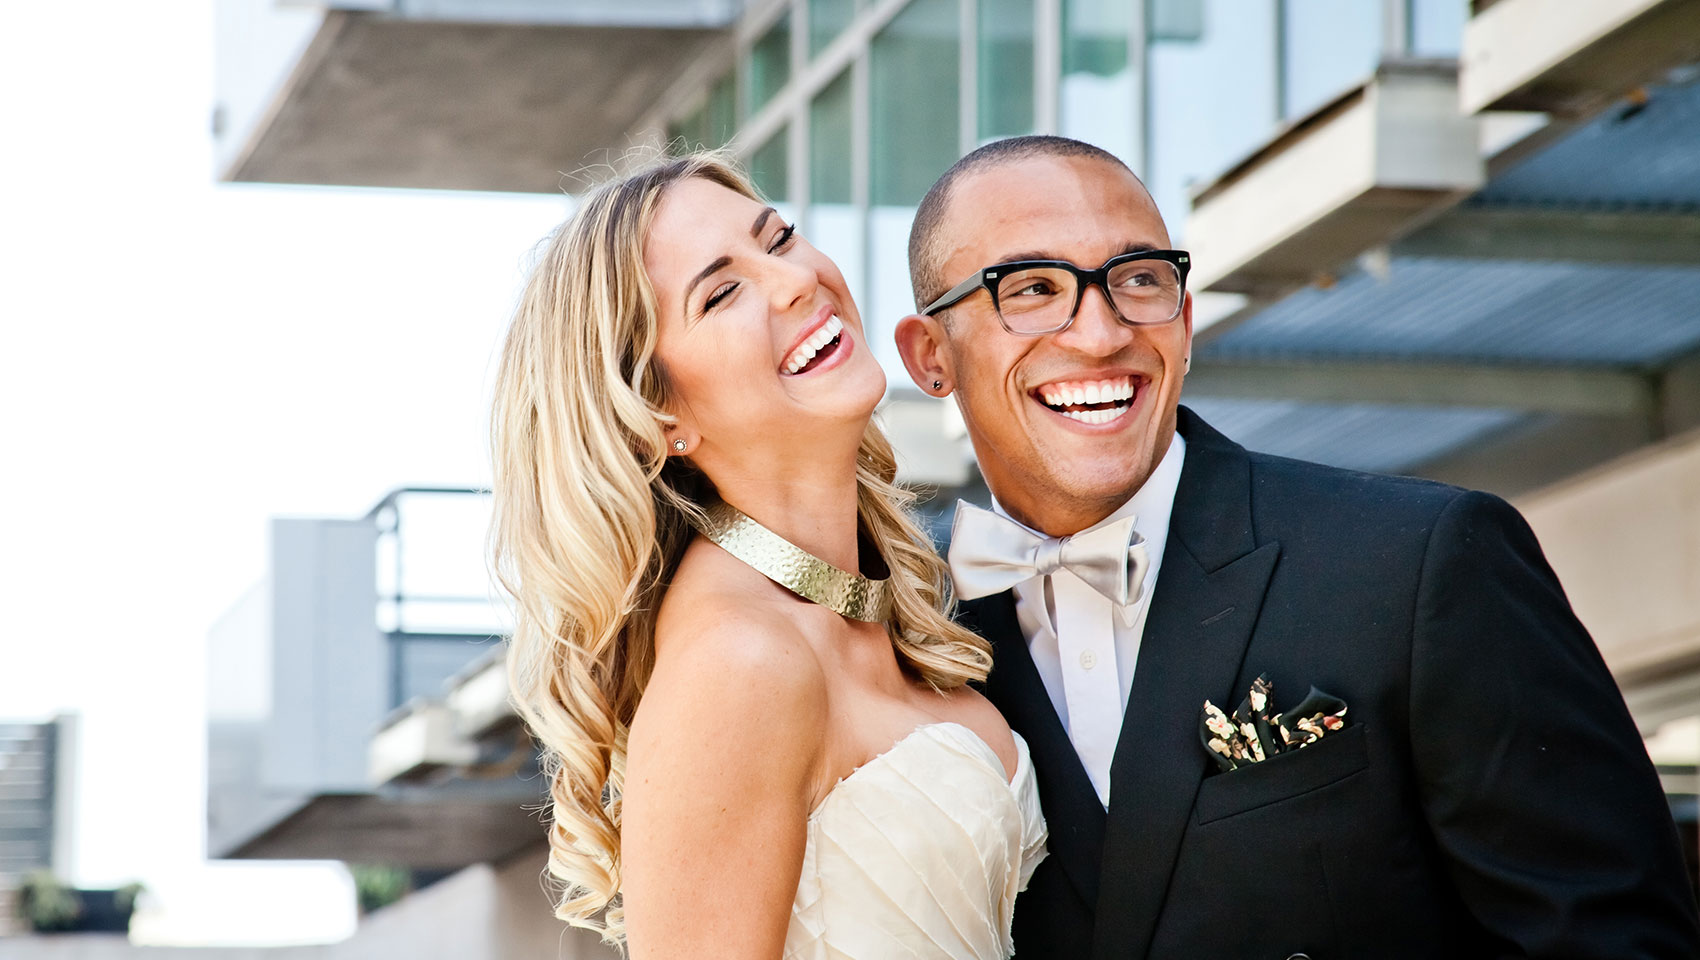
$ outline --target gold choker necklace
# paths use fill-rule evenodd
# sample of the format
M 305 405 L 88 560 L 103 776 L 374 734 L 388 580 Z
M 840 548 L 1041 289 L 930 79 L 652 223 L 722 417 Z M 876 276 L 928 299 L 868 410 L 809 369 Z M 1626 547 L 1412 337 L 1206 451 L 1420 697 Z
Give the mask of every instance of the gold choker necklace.
M 707 523 L 696 525 L 703 535 L 733 556 L 797 595 L 821 605 L 849 619 L 868 622 L 886 622 L 891 618 L 892 603 L 888 579 L 874 580 L 846 571 L 818 558 L 781 537 L 734 507 L 721 501 L 705 509 Z

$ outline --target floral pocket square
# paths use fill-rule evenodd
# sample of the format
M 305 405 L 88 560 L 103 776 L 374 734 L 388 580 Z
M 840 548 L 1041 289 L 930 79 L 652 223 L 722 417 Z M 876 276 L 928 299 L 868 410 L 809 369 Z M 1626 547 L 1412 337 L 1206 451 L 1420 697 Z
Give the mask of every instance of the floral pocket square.
M 1279 753 L 1300 749 L 1345 726 L 1346 702 L 1312 687 L 1308 696 L 1293 708 L 1282 713 L 1272 713 L 1274 687 L 1265 675 L 1261 675 L 1253 683 L 1245 699 L 1229 714 L 1208 700 L 1204 702 L 1200 727 L 1200 740 L 1221 769 L 1227 771 L 1262 761 Z

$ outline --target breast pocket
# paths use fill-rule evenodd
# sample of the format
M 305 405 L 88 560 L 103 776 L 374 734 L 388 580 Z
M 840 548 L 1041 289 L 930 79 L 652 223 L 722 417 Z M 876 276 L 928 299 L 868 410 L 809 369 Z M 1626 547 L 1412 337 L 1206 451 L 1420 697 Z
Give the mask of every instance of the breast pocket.
M 1310 793 L 1345 779 L 1369 767 L 1369 755 L 1364 726 L 1356 723 L 1307 747 L 1274 756 L 1260 763 L 1207 777 L 1201 785 L 1195 804 L 1196 821 L 1201 825 Z

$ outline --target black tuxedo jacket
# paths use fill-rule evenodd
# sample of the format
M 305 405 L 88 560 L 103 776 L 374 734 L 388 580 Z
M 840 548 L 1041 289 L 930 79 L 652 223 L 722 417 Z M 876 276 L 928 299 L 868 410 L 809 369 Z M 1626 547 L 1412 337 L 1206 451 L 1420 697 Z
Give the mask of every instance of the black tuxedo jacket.
M 1700 928 L 1667 801 L 1620 693 L 1520 515 L 1500 499 L 1425 481 L 1362 474 L 1247 452 L 1182 407 L 1178 426 L 1188 451 L 1112 771 L 1111 808 L 1106 815 L 1057 717 L 1019 631 L 1010 592 L 962 604 L 962 620 L 991 640 L 996 662 L 984 691 L 1030 744 L 1050 831 L 1049 854 L 1016 904 L 1015 936 L 1019 960 L 1440 957 L 1691 958 L 1700 956 Z M 1260 672 L 1273 679 L 1276 708 L 1292 707 L 1314 685 L 1347 701 L 1349 725 L 1310 747 L 1220 774 L 1198 741 L 1201 703 L 1238 704 Z

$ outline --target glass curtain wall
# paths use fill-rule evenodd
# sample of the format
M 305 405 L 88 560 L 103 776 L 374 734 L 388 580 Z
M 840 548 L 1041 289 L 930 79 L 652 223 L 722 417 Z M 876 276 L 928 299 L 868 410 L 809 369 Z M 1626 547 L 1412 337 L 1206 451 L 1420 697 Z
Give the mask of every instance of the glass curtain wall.
M 1382 13 L 1385 4 L 1363 0 L 1279 0 L 1282 20 L 1280 38 L 1283 53 L 1280 88 L 1282 92 L 1282 116 L 1293 119 L 1307 114 L 1371 76 L 1382 54 Z
M 1469 0 L 1410 0 L 1409 35 L 1412 55 L 1423 57 L 1457 57 L 1460 51 L 1463 30 L 1470 16 Z
M 862 217 L 855 201 L 854 172 L 854 140 L 852 107 L 853 69 L 846 69 L 816 95 L 809 107 L 809 207 L 805 229 L 812 244 L 835 261 L 865 311 L 867 302 L 864 265 L 865 247 Z
M 767 104 L 790 80 L 790 16 L 787 10 L 751 48 L 747 66 L 745 116 L 754 114 Z
M 1141 5 L 1127 0 L 1062 0 L 1062 68 L 1057 102 L 1059 133 L 1106 149 L 1137 170 L 1144 165 L 1138 151 L 1139 80 L 1136 57 L 1132 56 L 1134 19 Z
M 728 142 L 736 132 L 737 124 L 735 90 L 735 77 L 728 72 L 712 84 L 703 103 L 668 128 L 668 138 L 686 149 L 719 147 Z
M 1164 216 L 1174 242 L 1181 244 L 1190 208 L 1189 189 L 1195 183 L 1212 178 L 1266 140 L 1279 125 L 1276 89 L 1276 3 L 1248 3 L 1243 0 L 1193 0 L 1197 17 L 1175 16 L 1178 3 L 1168 2 L 1169 17 L 1161 20 L 1154 5 L 1149 30 L 1147 183 Z
M 859 0 L 808 0 L 809 54 L 811 58 L 827 47 L 851 23 L 862 4 Z
M 791 200 L 788 175 L 789 156 L 789 126 L 780 129 L 764 144 L 751 153 L 748 160 L 748 167 L 751 180 L 760 193 L 777 207 Z
M 1033 0 L 977 0 L 977 142 L 983 144 L 992 140 L 1035 132 L 1034 74 L 1037 10 Z
M 872 266 L 862 311 L 869 337 L 884 367 L 895 377 L 905 377 L 891 337 L 895 322 L 915 309 L 907 267 L 907 239 L 915 208 L 929 187 L 958 157 L 960 114 L 960 24 L 958 0 L 914 0 L 872 40 L 869 52 L 869 166 L 868 257 Z

